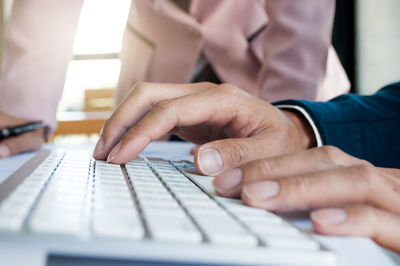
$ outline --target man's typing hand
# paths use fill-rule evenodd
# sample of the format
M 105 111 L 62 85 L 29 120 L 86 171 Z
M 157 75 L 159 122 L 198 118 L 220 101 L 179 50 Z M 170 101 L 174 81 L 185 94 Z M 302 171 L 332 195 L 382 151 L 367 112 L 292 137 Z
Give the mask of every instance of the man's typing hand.
M 37 130 L 29 132 L 16 136 L 5 139 L 0 141 L 0 158 L 4 158 L 23 152 L 35 150 L 40 148 L 44 141 L 43 133 L 43 129 L 37 129 Z M 11 116 L 4 113 L 0 112 L 0 129 L 25 123 L 29 122 L 29 121 Z
M 334 147 L 328 146 L 322 147 L 285 155 L 259 160 L 245 164 L 240 167 L 226 172 L 216 177 L 213 184 L 219 195 L 231 197 L 241 197 L 247 205 L 272 211 L 284 211 L 313 210 L 311 217 L 315 230 L 320 233 L 330 235 L 350 235 L 370 237 L 380 244 L 400 253 L 400 170 L 375 167 L 368 162 L 353 157 Z
M 326 146 L 311 149 L 315 144 L 314 134 L 307 121 L 299 114 L 278 109 L 263 101 L 253 97 L 229 84 L 216 85 L 211 83 L 185 84 L 170 84 L 140 83 L 128 96 L 106 123 L 94 152 L 96 159 L 105 159 L 113 163 L 124 163 L 135 157 L 152 141 L 169 132 L 177 134 L 184 139 L 201 145 L 195 151 L 196 168 L 203 174 L 217 176 L 213 183 L 219 195 L 230 197 L 241 197 L 247 205 L 274 211 L 313 210 L 311 217 L 315 230 L 320 233 L 331 235 L 355 235 L 372 237 L 377 242 L 398 252 L 400 251 L 400 206 L 400 170 L 378 168 L 365 161 L 353 157 L 334 147 Z
M 151 142 L 170 132 L 174 133 L 186 140 L 201 145 L 196 151 L 195 162 L 198 169 L 202 174 L 211 175 L 216 175 L 226 170 L 257 159 L 303 150 L 314 145 L 314 134 L 307 124 L 302 122 L 297 114 L 280 110 L 264 101 L 251 96 L 245 92 L 229 84 L 216 85 L 211 83 L 179 84 L 140 83 L 132 91 L 104 125 L 100 139 L 93 153 L 96 159 L 106 159 L 112 163 L 124 163 L 134 158 Z

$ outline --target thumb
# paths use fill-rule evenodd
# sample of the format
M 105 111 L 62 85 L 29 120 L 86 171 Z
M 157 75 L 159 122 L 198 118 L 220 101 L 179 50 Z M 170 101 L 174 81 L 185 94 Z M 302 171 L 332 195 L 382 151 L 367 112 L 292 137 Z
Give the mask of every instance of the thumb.
M 256 160 L 265 157 L 265 150 L 263 147 L 261 138 L 251 137 L 249 138 L 235 138 L 213 141 L 200 146 L 196 152 L 194 160 L 197 168 L 203 175 L 215 176 L 227 170 L 237 167 L 250 161 Z

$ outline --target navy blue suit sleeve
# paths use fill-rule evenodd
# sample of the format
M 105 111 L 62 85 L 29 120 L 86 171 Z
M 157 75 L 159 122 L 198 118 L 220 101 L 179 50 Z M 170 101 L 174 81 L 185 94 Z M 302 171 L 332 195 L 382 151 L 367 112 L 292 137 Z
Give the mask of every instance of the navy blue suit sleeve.
M 328 102 L 313 102 L 302 100 L 290 100 L 275 102 L 274 105 L 287 104 L 301 106 L 309 113 L 320 133 L 324 144 L 327 145 L 334 145 L 349 154 L 359 158 L 367 160 L 377 166 L 395 168 L 400 168 L 400 82 L 384 87 L 375 94 L 370 96 L 359 96 L 351 94 L 342 95 L 333 99 Z

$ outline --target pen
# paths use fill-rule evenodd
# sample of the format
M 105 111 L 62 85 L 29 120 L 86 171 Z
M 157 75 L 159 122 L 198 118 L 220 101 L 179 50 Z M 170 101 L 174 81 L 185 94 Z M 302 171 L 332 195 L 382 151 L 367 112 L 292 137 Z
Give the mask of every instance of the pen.
M 19 135 L 23 133 L 24 133 L 36 130 L 44 127 L 44 123 L 40 121 L 36 121 L 38 122 L 31 122 L 14 126 L 5 128 L 4 129 L 0 129 L 0 140 L 6 139 L 6 138 Z

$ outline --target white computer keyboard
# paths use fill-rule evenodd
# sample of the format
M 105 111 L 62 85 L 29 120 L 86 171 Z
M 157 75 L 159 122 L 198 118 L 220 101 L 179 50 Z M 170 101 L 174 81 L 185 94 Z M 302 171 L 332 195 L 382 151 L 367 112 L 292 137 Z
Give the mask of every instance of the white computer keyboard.
M 31 173 L 10 191 L 11 184 L 2 184 L 3 194 L 0 198 L 0 232 L 36 235 L 65 235 L 81 239 L 121 239 L 139 241 L 152 241 L 184 243 L 190 245 L 216 245 L 265 248 L 265 250 L 277 248 L 293 250 L 297 252 L 322 252 L 323 248 L 314 240 L 278 216 L 268 211 L 248 207 L 236 202 L 223 201 L 209 194 L 195 183 L 191 171 L 195 169 L 191 162 L 172 162 L 159 159 L 137 158 L 122 166 L 94 160 L 89 152 L 77 151 L 57 151 L 53 152 Z

